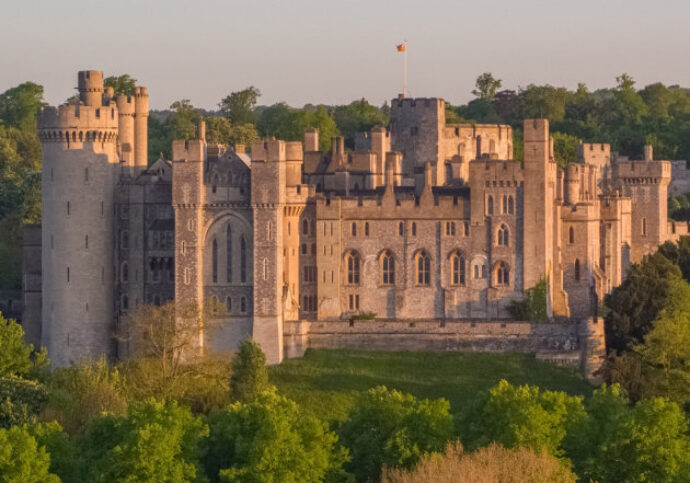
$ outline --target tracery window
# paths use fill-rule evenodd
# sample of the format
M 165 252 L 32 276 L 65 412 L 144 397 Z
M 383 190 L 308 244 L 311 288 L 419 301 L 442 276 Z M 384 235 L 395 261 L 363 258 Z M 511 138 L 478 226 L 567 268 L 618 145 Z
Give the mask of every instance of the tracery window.
M 416 277 L 417 285 L 421 285 L 426 286 L 430 285 L 430 272 L 431 260 L 429 256 L 426 252 L 421 252 L 416 255 L 416 260 L 415 264 L 416 270 Z
M 360 281 L 360 263 L 361 261 L 358 252 L 350 252 L 346 255 L 347 273 L 347 280 L 348 284 L 353 285 L 359 285 Z
M 510 270 L 508 266 L 505 262 L 499 262 L 496 267 L 496 285 L 510 285 Z
M 497 245 L 502 246 L 509 246 L 509 231 L 508 227 L 504 224 L 502 224 L 499 228 L 498 232 L 497 233 Z
M 381 257 L 381 285 L 395 285 L 395 261 L 393 255 L 390 251 L 385 251 Z
M 466 264 L 465 257 L 461 253 L 456 251 L 452 254 L 450 258 L 451 278 L 451 285 L 465 285 L 466 277 Z
M 493 198 L 491 195 L 488 197 L 487 204 L 487 212 L 489 215 L 493 215 L 494 209 L 494 203 Z

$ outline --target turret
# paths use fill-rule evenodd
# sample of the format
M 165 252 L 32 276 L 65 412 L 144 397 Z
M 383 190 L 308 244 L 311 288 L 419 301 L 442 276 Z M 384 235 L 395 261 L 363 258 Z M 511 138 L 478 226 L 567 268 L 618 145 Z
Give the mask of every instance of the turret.
M 574 163 L 566 165 L 565 182 L 565 200 L 567 204 L 575 205 L 579 202 L 580 186 L 580 173 L 581 165 Z
M 80 100 L 84 105 L 91 106 L 101 106 L 103 103 L 103 73 L 100 71 L 95 71 L 80 71 L 78 74 L 78 87 Z
M 146 87 L 135 87 L 134 97 L 135 99 L 135 135 L 134 133 L 135 148 L 134 165 L 143 169 L 148 166 L 148 141 L 147 137 L 149 108 L 149 97 Z
M 135 97 L 123 95 L 117 95 L 116 100 L 118 110 L 119 128 L 119 147 L 121 155 L 127 166 L 134 166 L 135 146 Z

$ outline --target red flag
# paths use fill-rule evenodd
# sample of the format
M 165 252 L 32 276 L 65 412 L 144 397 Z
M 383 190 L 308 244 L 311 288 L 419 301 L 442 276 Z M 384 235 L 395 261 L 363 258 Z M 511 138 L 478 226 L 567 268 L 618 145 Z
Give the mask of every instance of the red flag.
M 397 51 L 402 52 L 406 51 L 406 42 L 403 43 L 396 46 Z

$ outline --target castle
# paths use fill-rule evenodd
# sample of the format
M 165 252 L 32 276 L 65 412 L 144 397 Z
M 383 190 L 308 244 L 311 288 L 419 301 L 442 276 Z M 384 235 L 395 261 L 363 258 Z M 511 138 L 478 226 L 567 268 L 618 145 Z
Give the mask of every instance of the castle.
M 545 280 L 547 284 L 547 311 L 552 320 L 582 320 L 595 315 L 604 295 L 621 283 L 628 267 L 665 241 L 687 233 L 687 225 L 667 221 L 667 190 L 672 175 L 669 161 L 654 161 L 650 147 L 641 161 L 615 157 L 606 144 L 579 144 L 579 162 L 560 168 L 555 162 L 547 119 L 524 120 L 524 161 L 514 162 L 512 127 L 492 124 L 447 124 L 443 99 L 392 99 L 390 125 L 357 136 L 355 151 L 346 151 L 342 137 L 333 138 L 330 152 L 319 151 L 318 131 L 306 131 L 303 143 L 266 138 L 252 144 L 249 156 L 242 145 L 231 147 L 206 142 L 203 122 L 197 140 L 173 141 L 171 161 L 160 159 L 147 166 L 148 91 L 138 86 L 133 96 L 114 96 L 112 89 L 104 88 L 102 72 L 85 70 L 78 75 L 79 103 L 42 109 L 37 120 L 43 148 L 43 221 L 41 227 L 28 227 L 25 236 L 25 323 L 27 334 L 47 347 L 53 363 L 61 366 L 87 355 L 128 356 L 129 344 L 115 341 L 112 335 L 125 316 L 143 305 L 183 300 L 200 307 L 212 299 L 220 329 L 212 334 L 199 330 L 199 345 L 217 350 L 230 349 L 249 334 L 261 344 L 271 364 L 284 359 L 287 324 L 328 326 L 364 313 L 381 321 L 431 321 L 435 324 L 498 322 L 504 328 L 510 301 L 523 299 L 526 290 Z

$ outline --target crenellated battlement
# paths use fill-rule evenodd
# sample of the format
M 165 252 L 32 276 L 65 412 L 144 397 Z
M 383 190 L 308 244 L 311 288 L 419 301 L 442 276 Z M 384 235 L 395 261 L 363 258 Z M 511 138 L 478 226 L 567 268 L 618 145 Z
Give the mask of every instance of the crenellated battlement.
M 286 160 L 286 142 L 281 140 L 277 140 L 273 137 L 268 137 L 261 140 L 256 141 L 252 143 L 251 154 L 252 162 L 280 162 Z
M 671 176 L 671 164 L 667 161 L 618 161 L 615 165 L 615 171 L 618 179 L 625 183 L 633 184 L 648 183 L 656 184 L 662 182 L 669 183 Z
M 425 110 L 429 109 L 438 110 L 445 110 L 445 101 L 440 98 L 399 98 L 391 100 L 391 110 L 399 109 L 406 110 L 421 110 L 419 109 Z
M 206 143 L 201 140 L 176 140 L 172 142 L 173 162 L 203 162 L 205 159 L 205 153 Z
M 133 96 L 121 95 L 116 96 L 116 104 L 120 115 L 127 115 L 132 116 L 135 114 L 136 106 L 136 98 Z
M 118 110 L 115 102 L 110 102 L 109 106 L 90 106 L 81 104 L 77 105 L 73 104 L 66 104 L 56 107 L 45 107 L 40 109 L 37 116 L 38 130 L 53 129 L 117 129 L 118 123 Z

